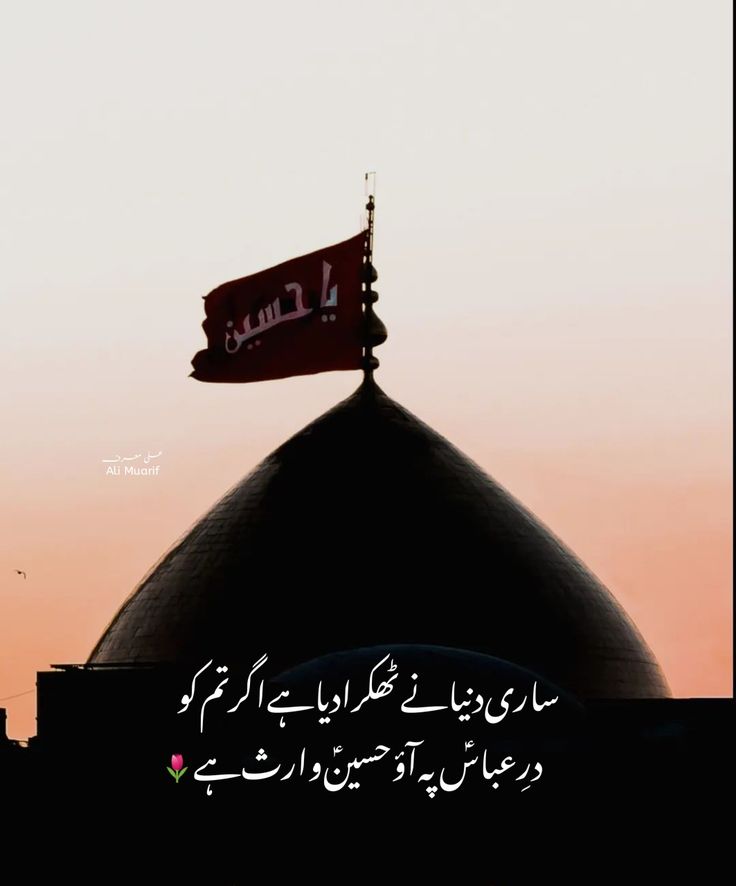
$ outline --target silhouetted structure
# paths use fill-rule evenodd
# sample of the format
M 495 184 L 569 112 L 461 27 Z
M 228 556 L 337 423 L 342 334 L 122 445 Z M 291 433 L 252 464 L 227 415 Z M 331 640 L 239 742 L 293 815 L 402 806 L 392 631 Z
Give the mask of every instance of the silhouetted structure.
M 367 380 L 354 394 L 287 441 L 225 495 L 163 556 L 113 618 L 85 665 L 66 665 L 38 675 L 38 736 L 15 770 L 15 787 L 33 785 L 40 796 L 83 797 L 87 809 L 138 803 L 137 812 L 153 827 L 162 816 L 196 835 L 202 848 L 238 840 L 245 820 L 258 845 L 276 844 L 281 867 L 304 872 L 301 855 L 285 857 L 284 832 L 292 849 L 313 824 L 351 832 L 398 798 L 409 805 L 428 838 L 459 847 L 488 827 L 505 843 L 525 829 L 553 853 L 562 798 L 574 807 L 564 826 L 577 843 L 600 839 L 588 817 L 594 808 L 598 831 L 623 808 L 629 825 L 647 827 L 654 815 L 676 830 L 691 803 L 704 803 L 707 788 L 692 779 L 684 789 L 676 777 L 693 757 L 724 754 L 732 735 L 732 707 L 727 700 L 672 700 L 656 660 L 628 616 L 585 566 L 513 497 L 459 451 Z M 385 654 L 421 673 L 428 696 L 456 678 L 482 686 L 499 699 L 508 685 L 537 685 L 547 698 L 560 698 L 550 717 L 510 721 L 487 734 L 496 754 L 521 753 L 544 763 L 546 789 L 493 803 L 486 783 L 468 791 L 484 809 L 480 819 L 460 803 L 428 818 L 426 793 L 364 793 L 364 806 L 346 794 L 253 793 L 249 799 L 220 785 L 215 799 L 191 778 L 176 786 L 164 770 L 168 755 L 175 751 L 191 762 L 236 755 L 255 742 L 247 716 L 232 733 L 204 733 L 176 713 L 194 672 L 211 659 L 243 674 L 264 651 L 269 654 L 268 698 L 286 687 L 294 698 L 317 682 L 352 680 Z M 351 721 L 340 736 L 356 742 L 405 740 L 406 719 L 377 714 L 371 720 Z M 536 882 L 549 855 L 497 861 L 498 883 Z M 264 734 L 271 748 L 282 749 L 287 738 L 328 747 L 313 727 L 276 725 Z M 239 855 L 217 864 L 205 852 L 209 882 L 232 883 Z M 479 732 L 461 733 L 454 722 L 427 728 L 447 747 Z M 592 882 L 588 869 L 565 869 L 565 882 Z M 422 865 L 424 882 L 439 882 L 430 857 Z M 113 755 L 115 778 L 101 783 Z M 181 862 L 182 871 L 195 864 L 191 850 Z M 263 822 L 277 822 L 275 838 Z
M 571 552 L 525 508 L 452 445 L 369 382 L 365 382 L 356 393 L 291 438 L 230 491 L 169 551 L 122 607 L 90 656 L 89 664 L 196 663 L 215 655 L 230 662 L 263 648 L 287 666 L 333 651 L 389 643 L 429 643 L 483 652 L 531 669 L 583 698 L 662 697 L 669 692 L 650 650 L 616 601 Z

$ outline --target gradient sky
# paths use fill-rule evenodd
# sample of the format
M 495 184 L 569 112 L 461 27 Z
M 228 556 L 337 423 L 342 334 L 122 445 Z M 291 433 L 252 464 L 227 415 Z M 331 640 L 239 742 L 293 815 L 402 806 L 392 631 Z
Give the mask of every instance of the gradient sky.
M 380 275 L 378 312 L 390 330 L 377 379 L 385 391 L 460 447 L 545 521 L 613 591 L 652 646 L 676 695 L 731 695 L 731 3 L 726 0 L 496 0 L 333 2 L 29 2 L 4 3 L 0 55 L 3 138 L 0 144 L 0 238 L 2 473 L 0 516 L 0 698 L 33 689 L 36 671 L 53 663 L 83 661 L 119 605 L 155 560 L 227 489 L 284 439 L 357 387 L 359 373 L 334 373 L 247 385 L 207 385 L 188 378 L 190 357 L 204 345 L 202 296 L 218 284 L 349 237 L 359 230 L 364 170 L 377 170 L 376 265 Z M 106 478 L 102 458 L 162 450 L 159 477 Z M 6 701 L 11 736 L 34 733 L 35 695 Z

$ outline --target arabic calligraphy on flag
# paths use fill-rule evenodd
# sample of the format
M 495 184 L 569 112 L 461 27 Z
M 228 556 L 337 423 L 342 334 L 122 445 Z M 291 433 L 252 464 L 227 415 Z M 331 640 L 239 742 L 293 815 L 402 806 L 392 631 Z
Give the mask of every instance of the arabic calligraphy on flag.
M 194 379 L 210 382 L 247 382 L 329 371 L 361 368 L 362 354 L 362 310 L 361 289 L 367 231 L 348 240 L 288 261 L 266 270 L 220 285 L 205 297 L 205 319 L 203 328 L 207 336 L 207 349 L 197 352 L 192 361 Z

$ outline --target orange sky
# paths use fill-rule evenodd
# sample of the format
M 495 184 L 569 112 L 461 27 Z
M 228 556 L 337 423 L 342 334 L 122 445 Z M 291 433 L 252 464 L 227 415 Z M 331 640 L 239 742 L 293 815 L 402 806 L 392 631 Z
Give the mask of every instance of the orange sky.
M 201 297 L 217 284 L 349 237 L 358 230 L 363 170 L 378 169 L 376 251 L 380 315 L 390 330 L 377 379 L 386 392 L 454 442 L 532 509 L 597 573 L 637 622 L 677 695 L 731 695 L 731 529 L 730 2 L 692 0 L 426 3 L 419 20 L 411 3 L 376 2 L 367 21 L 363 4 L 326 2 L 253 12 L 241 3 L 132 2 L 119 9 L 73 0 L 39 16 L 33 3 L 14 9 L 0 39 L 1 78 L 8 136 L 0 148 L 0 296 L 2 300 L 2 503 L 0 507 L 0 698 L 34 688 L 35 672 L 54 662 L 83 661 L 122 600 L 162 552 L 226 489 L 284 439 L 358 386 L 358 373 L 337 373 L 250 385 L 205 385 L 188 378 L 190 357 L 203 346 Z M 162 453 L 159 477 L 105 478 L 102 458 L 147 450 Z M 34 695 L 6 701 L 11 736 L 34 733 Z

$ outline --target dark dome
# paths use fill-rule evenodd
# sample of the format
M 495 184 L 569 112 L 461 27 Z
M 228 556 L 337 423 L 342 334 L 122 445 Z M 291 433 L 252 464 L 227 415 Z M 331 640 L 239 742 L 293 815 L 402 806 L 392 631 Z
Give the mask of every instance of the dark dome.
M 521 504 L 451 444 L 369 382 L 282 445 L 216 503 L 157 564 L 121 608 L 91 654 L 89 663 L 158 663 L 253 662 L 265 651 L 273 663 L 286 668 L 333 651 L 385 644 L 432 644 L 482 652 L 527 668 L 580 697 L 625 698 L 668 695 L 667 685 L 649 648 L 613 597 L 569 550 Z

